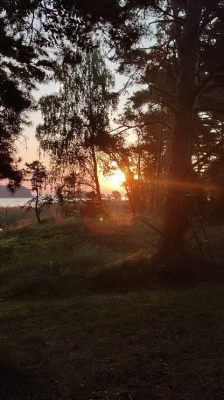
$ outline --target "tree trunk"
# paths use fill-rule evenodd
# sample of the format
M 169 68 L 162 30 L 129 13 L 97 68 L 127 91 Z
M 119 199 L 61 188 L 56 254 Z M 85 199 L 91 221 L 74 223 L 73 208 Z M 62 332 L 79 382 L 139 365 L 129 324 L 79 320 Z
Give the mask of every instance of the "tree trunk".
M 151 215 L 157 212 L 159 208 L 158 201 L 159 203 L 159 193 L 160 191 L 159 184 L 161 172 L 161 161 L 163 145 L 163 127 L 161 124 L 160 128 L 160 132 L 159 139 L 157 146 L 155 161 L 155 165 L 154 169 L 153 180 L 151 191 L 150 213 Z
M 201 18 L 202 8 L 202 0 L 188 0 L 186 10 L 186 15 L 184 23 L 183 30 L 178 42 L 178 54 L 179 74 L 177 83 L 176 98 L 176 110 L 174 128 L 172 142 L 172 156 L 168 184 L 168 194 L 165 215 L 164 237 L 162 250 L 171 255 L 184 249 L 184 237 L 187 226 L 187 210 L 186 195 L 190 190 L 190 182 L 188 173 L 191 169 L 191 163 L 193 139 L 193 112 L 196 74 L 196 70 L 199 48 L 199 26 Z
M 125 181 L 124 183 L 124 187 L 125 185 L 126 192 L 130 206 L 133 217 L 137 216 L 136 215 L 136 211 L 134 201 L 133 202 L 132 197 L 127 184 L 126 183 Z
M 96 157 L 94 145 L 92 145 L 91 150 L 93 163 L 93 167 L 94 179 L 96 187 L 96 191 L 97 199 L 100 203 L 102 199 L 101 197 L 101 193 L 99 181 L 98 174 L 98 167 Z
M 40 215 L 37 209 L 36 211 L 36 216 L 39 224 L 40 223 L 41 223 Z
M 35 207 L 35 212 L 37 219 L 38 223 L 41 223 L 40 217 L 40 213 L 38 208 L 39 198 L 39 192 L 37 188 L 36 192 Z
M 38 207 L 38 205 L 36 202 L 35 207 L 35 212 L 37 219 L 38 223 L 41 223 L 40 214 Z

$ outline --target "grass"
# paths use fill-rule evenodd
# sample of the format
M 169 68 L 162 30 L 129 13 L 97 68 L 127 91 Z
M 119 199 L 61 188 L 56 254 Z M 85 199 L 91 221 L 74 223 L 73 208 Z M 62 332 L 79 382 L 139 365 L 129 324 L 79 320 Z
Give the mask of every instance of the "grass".
M 33 212 L 29 212 L 25 209 L 20 207 L 0 207 L 0 223 L 6 226 L 18 226 L 19 224 L 34 223 L 35 221 L 35 216 Z
M 1 237 L 0 242 L 1 265 L 0 270 L 0 365 L 0 400 L 67 400 L 98 399 L 113 400 L 126 399 L 219 400 L 223 399 L 224 385 L 223 371 L 224 353 L 224 288 L 221 283 L 195 282 L 182 289 L 177 284 L 175 289 L 165 283 L 151 287 L 153 272 L 150 262 L 152 244 L 157 240 L 153 235 L 149 237 L 147 228 L 136 224 L 129 226 L 115 226 L 110 223 L 97 224 L 88 222 L 84 225 L 72 219 L 59 223 L 49 223 L 14 229 Z
M 127 257 L 137 257 L 148 249 L 148 243 L 142 239 L 140 235 L 141 227 L 137 225 L 132 227 L 116 227 L 112 224 L 107 222 L 99 223 L 92 223 L 88 221 L 84 225 L 72 218 L 60 223 L 51 222 L 41 225 L 35 225 L 14 229 L 3 235 L 0 241 L 0 281 L 4 282 L 1 288 L 1 296 L 8 298 L 34 295 L 38 297 L 45 296 L 69 296 L 74 293 L 86 292 L 90 286 L 94 286 L 101 270 L 109 271 L 109 269 Z
M 223 313 L 224 291 L 192 291 L 186 292 L 175 292 L 143 294 L 132 293 L 121 296 L 102 295 L 98 296 L 76 297 L 60 301 L 16 302 L 2 303 L 0 319 L 1 325 L 1 346 L 3 350 L 2 370 L 7 360 L 7 384 L 2 383 L 5 393 L 4 399 L 26 399 L 30 398 L 59 399 L 72 399 L 93 398 L 94 391 L 101 398 L 123 398 L 115 394 L 129 392 L 134 399 L 186 399 L 221 399 L 223 394 L 223 349 L 224 320 Z M 13 385 L 17 379 L 17 386 Z
M 11 207 L 0 207 L 0 223 L 1 227 L 2 225 L 6 227 L 15 227 L 34 224 L 37 221 L 34 210 L 29 210 L 22 206 L 17 206 Z M 55 219 L 59 217 L 60 215 L 60 211 L 56 205 L 53 205 L 52 207 L 44 209 L 42 213 L 41 214 L 41 219 L 45 220 L 51 218 L 51 219 Z M 26 203 L 25 198 L 24 200 L 24 204 L 23 205 L 27 204 Z

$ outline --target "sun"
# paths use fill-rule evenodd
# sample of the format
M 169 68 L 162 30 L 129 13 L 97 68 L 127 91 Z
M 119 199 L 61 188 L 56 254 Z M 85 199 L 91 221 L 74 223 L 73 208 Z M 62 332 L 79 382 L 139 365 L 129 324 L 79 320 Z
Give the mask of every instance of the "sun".
M 108 183 L 111 187 L 118 187 L 122 185 L 125 181 L 125 176 L 122 171 L 118 170 L 114 171 L 112 175 L 107 179 Z

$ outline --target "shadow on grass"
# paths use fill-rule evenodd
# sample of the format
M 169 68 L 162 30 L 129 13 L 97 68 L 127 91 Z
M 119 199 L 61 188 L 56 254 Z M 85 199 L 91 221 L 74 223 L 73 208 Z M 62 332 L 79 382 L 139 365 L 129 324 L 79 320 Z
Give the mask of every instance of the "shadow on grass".
M 175 260 L 169 261 L 157 256 L 150 257 L 146 255 L 142 254 L 133 257 L 129 257 L 118 263 L 107 268 L 103 269 L 96 274 L 93 280 L 94 282 L 93 286 L 95 291 L 129 291 L 147 289 L 145 290 L 176 289 L 183 289 L 192 288 L 201 285 L 215 284 L 224 282 L 224 269 L 218 265 L 187 253 Z
M 30 371 L 27 371 L 15 366 L 15 362 L 8 359 L 4 360 L 0 357 L 0 396 L 1 400 L 24 400 L 26 399 L 39 400 L 43 385 L 38 378 L 31 375 Z M 45 399 L 48 400 L 53 399 L 52 394 L 47 395 L 45 387 Z
M 110 292 L 119 293 L 132 291 L 195 288 L 193 287 L 215 285 L 224 283 L 224 269 L 217 265 L 188 254 L 170 262 L 164 261 L 153 256 L 148 256 L 142 252 L 126 258 L 109 266 L 105 265 L 98 268 L 87 269 L 83 266 L 67 270 L 60 269 L 60 264 L 51 271 L 35 269 L 31 271 L 30 275 L 24 275 L 15 282 L 7 290 L 6 298 L 68 298 L 75 295 L 91 295 Z

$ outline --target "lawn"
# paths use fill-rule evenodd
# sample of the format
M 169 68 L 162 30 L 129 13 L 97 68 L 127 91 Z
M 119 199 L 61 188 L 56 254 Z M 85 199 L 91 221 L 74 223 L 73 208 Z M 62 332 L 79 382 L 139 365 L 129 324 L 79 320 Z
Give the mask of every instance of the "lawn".
M 224 393 L 223 367 L 224 363 L 224 288 L 220 282 L 189 285 L 186 289 L 167 287 L 151 288 L 144 284 L 144 275 L 141 286 L 139 277 L 151 255 L 154 235 L 150 236 L 148 244 L 147 228 L 137 225 L 117 227 L 106 223 L 102 225 L 82 224 L 72 219 L 62 223 L 49 223 L 12 230 L 2 236 L 0 242 L 1 259 L 0 280 L 1 299 L 0 304 L 0 396 L 1 400 L 37 400 L 128 399 L 138 400 L 159 399 L 223 399 Z M 127 274 L 119 275 L 128 265 L 139 271 L 138 285 L 125 284 L 124 279 Z M 114 270 L 116 274 L 113 285 L 102 287 L 102 277 L 113 278 Z M 117 285 L 120 276 L 124 284 Z M 136 272 L 132 276 L 136 281 Z

